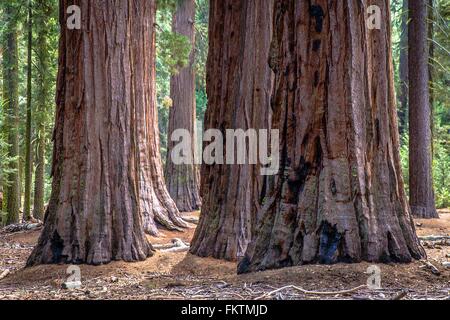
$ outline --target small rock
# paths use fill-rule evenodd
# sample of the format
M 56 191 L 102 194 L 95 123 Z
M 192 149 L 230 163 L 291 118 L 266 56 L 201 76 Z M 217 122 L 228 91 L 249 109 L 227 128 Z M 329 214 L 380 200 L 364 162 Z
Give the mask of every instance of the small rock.
M 112 276 L 110 280 L 111 280 L 112 283 L 117 283 L 118 282 L 118 278 L 114 276 Z
M 445 268 L 449 268 L 450 270 L 450 262 L 443 262 L 442 264 Z

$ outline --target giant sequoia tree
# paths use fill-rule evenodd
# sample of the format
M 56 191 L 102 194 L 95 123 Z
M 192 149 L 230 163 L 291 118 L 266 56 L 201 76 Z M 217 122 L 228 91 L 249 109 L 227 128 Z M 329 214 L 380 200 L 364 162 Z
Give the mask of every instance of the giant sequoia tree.
M 409 15 L 410 19 L 408 36 L 409 40 L 409 147 L 409 171 L 410 204 L 413 215 L 420 218 L 435 218 L 439 217 L 435 207 L 435 204 L 432 179 L 432 143 L 431 112 L 429 82 L 429 54 L 427 24 L 427 1 L 421 0 L 409 0 Z
M 353 0 L 331 1 L 324 0 L 310 1 L 276 0 L 272 64 L 276 77 L 273 98 L 273 127 L 281 129 L 281 171 L 276 178 L 275 186 L 263 207 L 261 225 L 238 268 L 239 273 L 309 263 L 325 263 L 369 261 L 384 262 L 406 262 L 423 257 L 424 253 L 416 236 L 403 186 L 399 157 L 399 143 L 391 57 L 389 0 L 370 1 L 381 8 L 381 30 L 366 28 L 367 3 Z
M 45 225 L 37 246 L 28 260 L 28 266 L 43 263 L 77 263 L 100 264 L 116 260 L 135 261 L 147 258 L 151 253 L 151 248 L 144 234 L 140 206 L 145 203 L 157 206 L 165 198 L 158 198 L 162 193 L 163 186 L 158 186 L 161 171 L 155 121 L 154 94 L 154 44 L 155 0 L 146 1 L 144 6 L 141 0 L 119 1 L 95 1 L 83 0 L 76 2 L 80 5 L 82 20 L 81 30 L 67 28 L 67 7 L 73 2 L 66 0 L 60 0 L 60 20 L 61 30 L 59 68 L 57 90 L 57 109 L 54 135 L 53 174 L 52 193 L 45 220 Z
M 205 117 L 205 129 L 219 129 L 226 136 L 225 129 L 269 128 L 270 108 L 270 91 L 272 79 L 272 73 L 268 65 L 269 51 L 271 39 L 272 0 L 212 0 L 210 4 L 209 52 L 207 70 L 208 107 Z M 243 255 L 253 234 L 260 199 L 264 197 L 264 178 L 260 176 L 258 166 L 250 165 L 228 165 L 218 164 L 210 165 L 204 164 L 202 168 L 202 179 L 201 192 L 203 205 L 199 224 L 191 245 L 191 253 L 201 256 L 211 256 L 217 258 L 232 260 Z
M 170 92 L 173 104 L 170 110 L 168 135 L 169 133 L 168 150 L 165 173 L 167 187 L 170 194 L 180 211 L 187 212 L 200 209 L 201 201 L 199 193 L 200 181 L 198 166 L 194 165 L 196 134 L 195 136 L 196 116 L 195 85 L 195 51 L 192 47 L 192 49 L 187 66 L 171 77 Z M 173 32 L 187 36 L 193 48 L 195 44 L 195 14 L 196 8 L 194 0 L 183 0 L 178 2 L 177 8 L 173 18 Z M 190 133 L 191 139 L 191 147 L 190 154 L 184 156 L 193 160 L 189 163 L 183 164 L 175 164 L 170 157 L 176 142 L 170 139 L 173 132 L 178 129 L 183 129 Z

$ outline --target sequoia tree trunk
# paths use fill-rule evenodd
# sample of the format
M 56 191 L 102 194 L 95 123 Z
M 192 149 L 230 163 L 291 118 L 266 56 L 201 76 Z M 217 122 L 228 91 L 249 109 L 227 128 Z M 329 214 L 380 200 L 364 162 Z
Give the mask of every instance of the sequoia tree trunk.
M 391 56 L 389 0 L 370 1 L 381 8 L 381 30 L 366 28 L 367 2 L 349 0 L 335 1 L 319 0 L 311 2 L 305 1 L 276 0 L 274 23 L 274 47 L 276 51 L 272 63 L 276 76 L 273 98 L 273 127 L 280 129 L 281 170 L 276 179 L 275 186 L 262 211 L 262 222 L 255 237 L 238 267 L 240 273 L 302 264 L 370 261 L 375 262 L 406 262 L 423 257 L 424 252 L 419 243 L 408 207 L 403 185 L 399 156 L 399 142 Z
M 188 212 L 200 209 L 201 203 L 201 199 L 199 193 L 200 184 L 199 167 L 193 163 L 195 159 L 196 129 L 195 72 L 195 52 L 194 48 L 195 44 L 195 14 L 196 8 L 194 0 L 183 0 L 179 2 L 173 18 L 173 32 L 181 34 L 187 37 L 192 45 L 192 49 L 188 66 L 180 70 L 178 74 L 172 76 L 171 81 L 171 96 L 173 104 L 170 110 L 169 121 L 167 162 L 166 160 L 165 177 L 168 190 L 172 198 L 175 202 L 179 210 L 183 212 Z M 189 132 L 191 145 L 190 155 L 184 155 L 192 160 L 191 163 L 177 165 L 172 161 L 171 154 L 177 142 L 172 142 L 171 137 L 172 133 L 178 129 L 183 129 Z
M 5 112 L 6 114 L 4 128 L 6 134 L 8 138 L 8 155 L 11 159 L 5 181 L 4 196 L 4 208 L 7 215 L 6 220 L 6 224 L 10 224 L 19 222 L 20 214 L 20 191 L 19 168 L 19 103 L 18 84 L 19 80 L 18 69 L 18 56 L 17 27 L 18 5 L 12 2 L 8 1 L 2 4 L 4 12 L 4 17 L 2 41 L 3 57 L 2 61 L 3 73 L 3 100 L 5 103 Z
M 120 1 L 98 1 L 80 0 L 75 3 L 81 7 L 81 30 L 67 28 L 67 9 L 74 1 L 60 0 L 60 21 L 61 33 L 59 53 L 59 70 L 57 84 L 57 103 L 52 174 L 53 178 L 52 194 L 46 214 L 44 228 L 37 245 L 28 260 L 27 266 L 46 263 L 103 264 L 115 260 L 136 261 L 145 259 L 153 253 L 144 233 L 140 208 L 142 193 L 140 189 L 141 155 L 151 155 L 150 133 L 143 138 L 143 132 L 153 132 L 154 109 L 151 103 L 154 95 L 154 40 L 155 1 L 149 0 L 144 6 L 140 0 Z M 147 164 L 151 165 L 156 161 L 151 157 Z M 148 127 L 142 127 L 144 120 Z
M 431 113 L 429 83 L 429 61 L 427 23 L 427 1 L 421 0 L 409 0 L 409 13 L 410 17 L 409 28 L 409 131 L 409 175 L 410 203 L 412 214 L 417 217 L 422 218 L 439 218 L 435 206 L 432 175 L 432 144 Z
M 205 117 L 205 129 L 220 129 L 226 144 L 225 129 L 268 129 L 270 116 L 270 95 L 273 75 L 268 64 L 272 28 L 271 24 L 273 4 L 273 0 L 212 0 L 210 4 L 209 54 L 207 68 L 207 82 L 208 106 Z M 209 256 L 220 259 L 233 260 L 242 257 L 253 234 L 260 199 L 264 197 L 264 179 L 260 174 L 257 165 L 247 165 L 203 164 L 201 178 L 202 209 L 199 223 L 191 245 L 191 253 L 201 256 Z

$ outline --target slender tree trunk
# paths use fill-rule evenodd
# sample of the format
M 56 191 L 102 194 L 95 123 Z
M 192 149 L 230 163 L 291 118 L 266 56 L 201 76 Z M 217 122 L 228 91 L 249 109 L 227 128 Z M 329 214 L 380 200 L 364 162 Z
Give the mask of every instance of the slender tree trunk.
M 25 147 L 25 183 L 24 206 L 24 211 L 23 215 L 25 220 L 30 220 L 32 216 L 31 215 L 31 196 L 32 174 L 32 150 L 31 146 L 32 134 L 32 113 L 31 109 L 32 103 L 32 47 L 32 1 L 28 0 L 28 17 L 27 34 L 28 38 L 27 49 L 27 109 L 26 124 Z
M 208 108 L 205 117 L 205 129 L 220 129 L 226 138 L 225 129 L 269 129 L 270 110 L 270 94 L 273 75 L 268 63 L 272 29 L 271 23 L 273 6 L 273 0 L 212 0 L 210 4 L 210 36 L 207 75 Z M 208 165 L 204 164 L 201 171 L 202 178 L 201 193 L 203 202 L 200 221 L 191 245 L 191 253 L 201 256 L 210 256 L 221 259 L 233 260 L 242 257 L 254 233 L 259 205 L 259 200 L 263 198 L 264 180 L 260 175 L 257 165 Z
M 276 179 L 275 186 L 262 211 L 262 223 L 244 258 L 237 268 L 240 273 L 302 264 L 370 261 L 375 262 L 406 262 L 423 257 L 424 253 L 415 232 L 403 186 L 399 155 L 399 141 L 391 56 L 389 0 L 370 1 L 381 8 L 381 30 L 369 30 L 366 26 L 367 3 L 350 0 L 335 1 L 317 0 L 312 4 L 308 1 L 277 0 L 275 5 L 274 46 L 277 50 L 273 63 L 276 76 L 273 98 L 273 126 L 281 130 L 281 171 Z
M 171 196 L 174 200 L 179 210 L 183 212 L 188 212 L 200 209 L 201 201 L 199 193 L 200 184 L 199 167 L 194 164 L 195 154 L 196 137 L 195 133 L 196 121 L 195 80 L 195 26 L 194 28 L 196 7 L 194 0 L 182 0 L 178 5 L 173 18 L 173 32 L 185 35 L 190 41 L 192 48 L 188 66 L 184 68 L 171 78 L 171 96 L 173 104 L 170 110 L 169 120 L 168 141 L 168 147 L 165 176 L 168 190 Z M 192 150 L 189 156 L 193 162 L 188 164 L 177 165 L 172 161 L 171 154 L 177 142 L 171 141 L 171 134 L 178 129 L 183 129 L 190 133 Z
M 146 148 L 151 149 L 150 134 L 142 136 L 145 129 L 154 134 L 153 108 L 154 84 L 154 40 L 155 1 L 149 0 L 144 6 L 140 0 L 120 1 L 99 1 L 81 0 L 77 2 L 81 9 L 82 23 L 81 30 L 66 28 L 67 8 L 73 1 L 60 0 L 60 22 L 61 30 L 59 68 L 57 87 L 57 105 L 52 174 L 53 178 L 53 188 L 45 219 L 45 225 L 37 246 L 28 260 L 28 266 L 45 263 L 84 263 L 97 265 L 116 260 L 134 261 L 146 259 L 152 252 L 144 233 L 140 207 L 141 192 L 140 179 L 143 154 L 153 156 Z M 154 164 L 155 159 L 149 158 L 149 165 Z
M 400 134 L 407 132 L 408 124 L 408 57 L 408 0 L 403 0 L 401 25 L 400 48 L 399 75 L 400 84 L 399 101 L 400 104 L 398 109 L 399 119 L 399 124 Z
M 409 12 L 410 16 L 409 31 L 409 89 L 409 128 L 410 134 L 409 141 L 409 150 L 410 160 L 409 171 L 410 203 L 412 212 L 414 216 L 422 218 L 439 218 L 435 208 L 435 204 L 432 179 L 432 145 L 431 122 L 431 114 L 429 84 L 429 57 L 427 35 L 427 5 L 428 1 L 418 0 L 409 0 Z
M 434 4 L 434 0 L 428 0 L 428 30 L 429 52 L 429 62 L 428 66 L 429 78 L 430 107 L 431 127 L 431 150 L 432 150 L 431 154 L 432 160 L 434 153 L 434 146 L 433 139 L 435 130 L 434 125 L 434 91 L 433 87 L 434 87 L 433 81 L 434 67 L 434 52 L 435 48 L 434 41 L 434 11 L 435 7 Z
M 9 147 L 9 157 L 13 158 L 18 157 L 11 162 L 9 169 L 6 179 L 6 185 L 4 198 L 4 205 L 7 215 L 6 224 L 10 224 L 18 222 L 20 217 L 20 192 L 19 169 L 19 140 L 18 136 L 19 118 L 18 73 L 17 19 L 18 11 L 15 3 L 7 1 L 3 4 L 5 20 L 3 24 L 4 29 L 2 42 L 3 54 L 2 66 L 3 65 L 3 97 L 6 104 L 5 109 L 6 113 L 4 129 L 7 134 Z
M 35 3 L 37 14 L 35 18 L 37 29 L 37 41 L 36 45 L 37 55 L 37 111 L 34 116 L 36 124 L 36 137 L 35 141 L 36 159 L 35 175 L 33 217 L 42 220 L 44 219 L 45 204 L 45 152 L 47 139 L 46 120 L 46 114 L 49 110 L 50 98 L 50 80 L 48 72 L 49 63 L 48 42 L 48 20 L 51 15 L 51 3 L 47 0 L 37 0 Z

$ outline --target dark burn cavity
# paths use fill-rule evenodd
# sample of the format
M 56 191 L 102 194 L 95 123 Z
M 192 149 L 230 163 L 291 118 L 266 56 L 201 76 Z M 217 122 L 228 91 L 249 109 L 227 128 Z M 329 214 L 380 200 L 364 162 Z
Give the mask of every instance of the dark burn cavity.
M 314 18 L 315 18 L 315 31 L 319 33 L 321 33 L 323 29 L 323 24 L 324 12 L 321 6 L 319 5 L 311 5 L 310 10 L 310 16 Z
M 316 40 L 313 40 L 312 49 L 315 53 L 316 52 L 320 49 L 321 44 L 321 40 L 319 39 L 315 39 Z
M 332 226 L 328 221 L 323 221 L 320 229 L 320 240 L 319 255 L 318 260 L 319 258 L 319 263 L 324 264 L 333 264 L 338 262 L 339 256 L 339 247 L 341 242 L 343 238 L 343 234 L 339 233 L 336 226 Z

